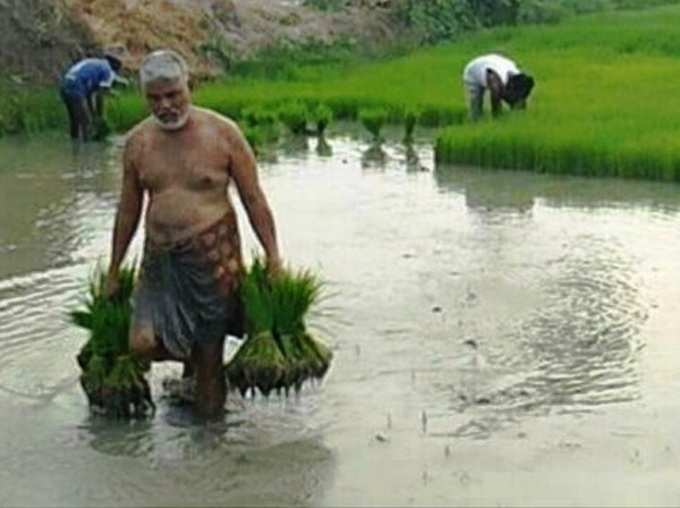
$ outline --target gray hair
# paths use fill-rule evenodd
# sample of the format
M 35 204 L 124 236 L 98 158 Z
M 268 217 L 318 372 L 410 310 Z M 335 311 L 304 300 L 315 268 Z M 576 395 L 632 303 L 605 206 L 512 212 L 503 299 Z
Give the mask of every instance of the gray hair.
M 184 59 L 179 54 L 172 50 L 165 49 L 155 51 L 147 55 L 142 62 L 139 73 L 140 77 L 140 83 L 143 90 L 148 84 L 157 81 L 175 81 L 180 80 L 187 84 L 189 76 L 188 67 Z

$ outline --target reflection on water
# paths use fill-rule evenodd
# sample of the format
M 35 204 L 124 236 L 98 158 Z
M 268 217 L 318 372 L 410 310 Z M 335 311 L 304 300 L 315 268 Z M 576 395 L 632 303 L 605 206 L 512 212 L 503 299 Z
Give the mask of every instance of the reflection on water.
M 362 154 L 362 167 L 367 168 L 375 167 L 376 168 L 384 168 L 387 162 L 388 156 L 387 152 L 383 149 L 381 141 L 380 142 L 372 143 Z
M 428 139 L 406 146 L 388 141 L 379 147 L 341 133 L 327 140 L 288 139 L 275 157 L 261 161 L 261 178 L 275 212 L 285 255 L 297 265 L 319 268 L 334 293 L 332 318 L 320 315 L 320 329 L 331 337 L 337 357 L 325 385 L 307 390 L 300 399 L 232 400 L 226 420 L 210 426 L 196 425 L 187 411 L 161 402 L 154 420 L 129 424 L 105 422 L 88 416 L 74 357 L 85 336 L 66 322 L 64 313 L 78 303 L 86 277 L 96 261 L 108 253 L 119 176 L 120 140 L 108 145 L 90 145 L 75 153 L 62 137 L 0 141 L 0 407 L 12 431 L 0 431 L 0 445 L 7 459 L 0 473 L 0 504 L 46 504 L 45 492 L 52 492 L 50 503 L 68 505 L 316 504 L 338 478 L 357 477 L 357 466 L 380 478 L 391 478 L 389 468 L 379 472 L 369 464 L 385 462 L 380 448 L 359 446 L 386 425 L 402 439 L 391 449 L 419 450 L 424 435 L 435 441 L 491 439 L 507 428 L 540 416 L 577 415 L 637 401 L 649 390 L 650 369 L 641 352 L 667 338 L 644 332 L 654 312 L 672 321 L 668 284 L 680 252 L 677 230 L 680 190 L 673 185 L 581 179 L 443 166 L 435 168 Z M 163 376 L 177 373 L 178 366 L 154 366 L 153 389 L 158 396 Z M 376 487 L 352 495 L 373 494 L 377 504 L 390 487 L 376 480 Z M 246 253 L 257 245 L 251 230 L 243 226 Z M 424 473 L 407 462 L 394 473 Z M 388 447 L 390 439 L 370 443 Z M 140 252 L 139 238 L 131 254 Z
M 332 146 L 325 137 L 324 135 L 317 136 L 316 154 L 321 157 L 330 157 L 333 155 L 333 151 Z
M 288 135 L 283 138 L 278 145 L 278 147 L 281 153 L 288 156 L 303 156 L 309 151 L 309 140 L 307 136 L 303 135 Z
M 45 268 L 64 266 L 73 263 L 83 247 L 91 237 L 93 227 L 112 204 L 113 183 L 117 176 L 110 166 L 115 161 L 109 146 L 98 144 L 82 145 L 79 150 L 74 150 L 57 136 L 36 142 L 28 140 L 14 141 L 0 140 L 3 167 L 0 171 L 0 202 L 3 210 L 0 216 L 0 253 L 4 257 L 0 267 L 0 279 Z

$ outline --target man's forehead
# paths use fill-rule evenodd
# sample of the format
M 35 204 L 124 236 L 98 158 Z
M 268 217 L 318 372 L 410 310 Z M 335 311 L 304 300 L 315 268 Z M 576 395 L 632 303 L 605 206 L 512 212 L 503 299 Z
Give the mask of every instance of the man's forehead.
M 179 79 L 167 80 L 169 79 L 155 80 L 145 84 L 145 92 L 148 94 L 152 94 L 165 93 L 173 91 L 181 91 L 187 89 L 188 91 L 188 87 L 184 80 L 177 78 Z

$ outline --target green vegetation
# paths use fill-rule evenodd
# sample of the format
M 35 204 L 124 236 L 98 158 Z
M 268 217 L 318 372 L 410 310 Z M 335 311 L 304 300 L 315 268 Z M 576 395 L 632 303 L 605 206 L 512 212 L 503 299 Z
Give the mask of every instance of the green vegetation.
M 314 110 L 311 114 L 311 120 L 316 126 L 316 134 L 321 137 L 325 134 L 326 129 L 333 119 L 333 112 L 327 105 L 323 104 L 319 104 Z
M 306 134 L 307 130 L 307 124 L 310 117 L 310 113 L 307 105 L 301 101 L 294 101 L 283 104 L 278 111 L 279 117 L 282 121 L 294 135 L 299 135 Z
M 405 112 L 404 117 L 405 133 L 403 142 L 409 144 L 413 141 L 415 128 L 420 118 L 420 111 L 415 108 L 409 108 Z
M 245 310 L 247 339 L 225 368 L 230 387 L 237 389 L 244 395 L 250 390 L 258 389 L 267 397 L 273 389 L 288 391 L 292 387 L 298 391 L 306 380 L 312 378 L 321 379 L 325 374 L 333 357 L 329 348 L 309 334 L 305 322 L 305 318 L 311 307 L 319 301 L 322 285 L 318 278 L 309 271 L 284 269 L 274 277 L 270 277 L 263 263 L 256 258 L 241 284 L 241 297 Z
M 280 135 L 278 112 L 258 107 L 252 107 L 242 111 L 241 115 L 242 127 L 244 135 L 256 154 L 262 153 L 265 148 L 273 144 L 279 139 Z
M 680 78 L 677 63 L 680 52 L 680 5 L 641 10 L 609 12 L 569 18 L 554 26 L 509 26 L 460 35 L 457 42 L 417 51 L 404 56 L 378 61 L 336 60 L 295 63 L 291 53 L 286 60 L 287 71 L 262 79 L 255 63 L 230 79 L 201 86 L 194 94 L 196 103 L 240 120 L 249 138 L 256 144 L 266 142 L 268 136 L 263 125 L 276 116 L 292 130 L 303 133 L 308 122 L 318 122 L 315 112 L 321 107 L 329 109 L 334 119 L 358 119 L 360 111 L 383 109 L 386 121 L 404 123 L 407 137 L 415 119 L 419 126 L 449 126 L 441 131 L 435 148 L 438 161 L 553 172 L 680 180 L 680 95 L 675 91 Z M 537 84 L 526 112 L 507 113 L 498 121 L 485 120 L 474 125 L 468 124 L 460 74 L 468 59 L 485 51 L 499 51 L 512 55 L 536 78 Z M 0 132 L 14 132 L 65 124 L 65 115 L 55 92 L 45 93 L 3 94 L 0 103 Z M 112 128 L 119 131 L 129 128 L 146 114 L 139 94 L 132 90 L 108 101 L 107 116 Z M 602 0 L 591 5 L 577 0 L 559 0 L 560 7 L 570 10 L 641 5 L 638 0 Z M 444 0 L 426 5 L 444 5 Z
M 371 108 L 369 109 L 361 110 L 359 113 L 359 120 L 366 129 L 370 132 L 373 137 L 373 141 L 377 142 L 381 141 L 380 131 L 387 121 L 388 115 L 386 110 L 382 108 Z
M 453 126 L 443 130 L 437 142 L 436 153 L 438 161 L 462 163 L 491 167 L 529 169 L 545 172 L 671 180 L 680 181 L 680 96 L 675 92 L 680 78 L 677 62 L 680 51 L 680 7 L 667 7 L 652 10 L 611 14 L 575 18 L 551 30 L 530 27 L 514 30 L 495 30 L 474 39 L 475 45 L 504 48 L 513 55 L 521 55 L 521 60 L 537 78 L 537 86 L 528 111 L 504 116 L 500 121 Z M 455 52 L 465 50 L 467 43 Z
M 66 125 L 67 121 L 64 107 L 59 103 L 58 92 L 52 89 L 37 88 L 9 80 L 0 80 L 0 135 L 37 132 L 48 129 Z
M 72 323 L 89 331 L 90 336 L 78 355 L 77 360 L 82 370 L 81 385 L 92 408 L 109 416 L 123 418 L 134 418 L 146 416 L 155 409 L 145 374 L 150 367 L 136 359 L 129 350 L 128 338 L 131 316 L 131 302 L 135 279 L 135 270 L 131 268 L 122 268 L 119 278 L 120 289 L 115 299 L 110 299 L 105 296 L 105 274 L 100 270 L 91 277 L 82 310 L 73 310 L 69 315 Z

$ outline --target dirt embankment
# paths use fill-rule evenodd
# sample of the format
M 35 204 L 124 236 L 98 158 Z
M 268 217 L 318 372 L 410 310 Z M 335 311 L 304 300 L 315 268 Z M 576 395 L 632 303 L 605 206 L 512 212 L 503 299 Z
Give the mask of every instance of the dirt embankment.
M 265 47 L 290 42 L 302 42 L 312 39 L 329 43 L 340 38 L 352 38 L 363 43 L 381 43 L 396 37 L 398 30 L 389 10 L 383 4 L 365 0 L 348 1 L 348 6 L 343 12 L 329 13 L 302 6 L 300 1 L 287 0 L 0 0 L 0 73 L 12 75 L 15 80 L 38 81 L 53 81 L 65 67 L 75 59 L 106 49 L 113 49 L 121 56 L 127 69 L 134 72 L 146 52 L 163 47 L 172 47 L 184 55 L 197 75 L 203 77 L 216 75 L 223 70 L 225 60 L 246 57 Z
M 96 40 L 91 30 L 73 16 L 61 1 L 38 0 L 0 0 L 0 77 L 12 77 L 14 81 L 39 80 L 43 81 L 55 77 L 62 68 L 75 57 L 93 51 L 96 47 Z

